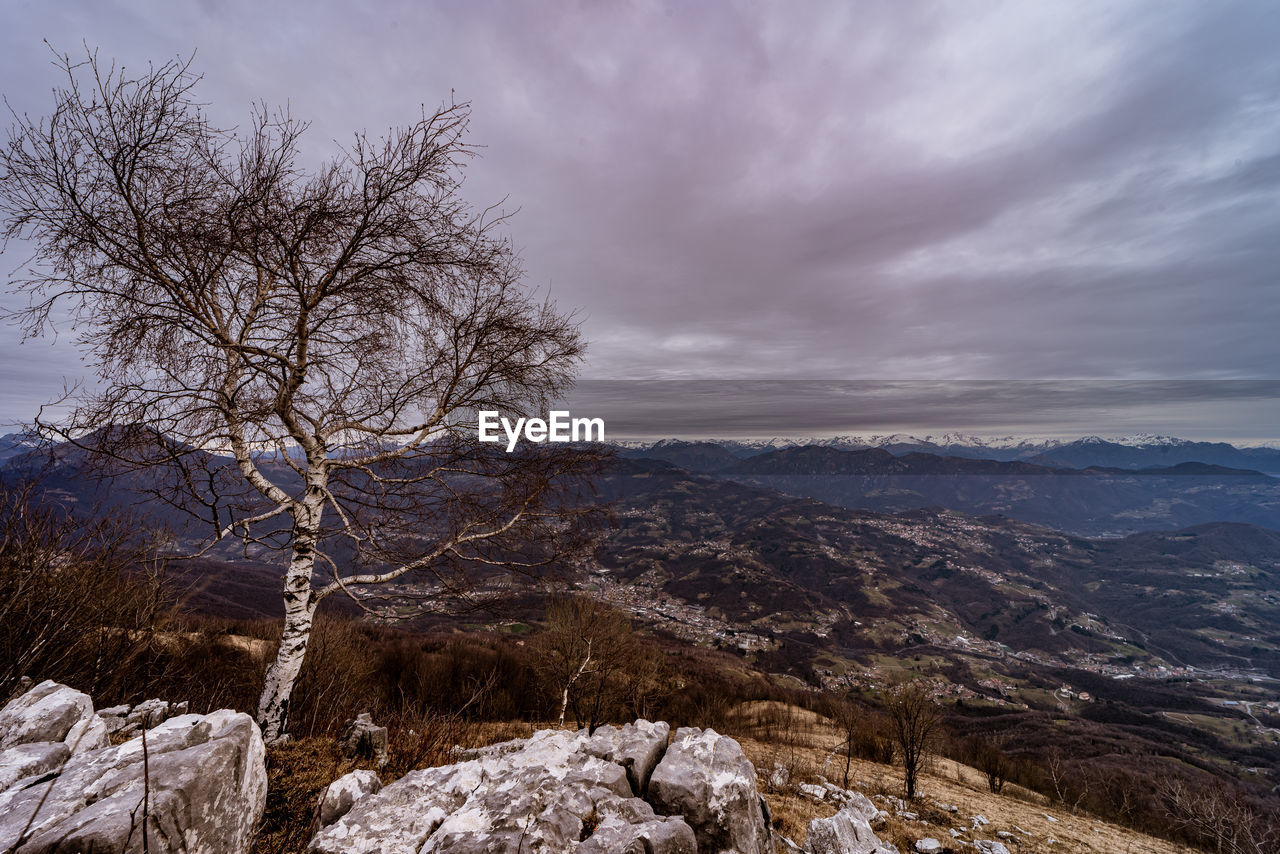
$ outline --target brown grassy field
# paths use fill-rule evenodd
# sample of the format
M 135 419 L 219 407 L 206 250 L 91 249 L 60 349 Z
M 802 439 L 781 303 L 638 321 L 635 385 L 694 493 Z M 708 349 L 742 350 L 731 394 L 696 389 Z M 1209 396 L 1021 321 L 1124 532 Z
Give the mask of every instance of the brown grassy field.
M 948 759 L 935 758 L 922 778 L 922 796 L 906 808 L 918 815 L 916 820 L 901 819 L 888 799 L 902 795 L 902 775 L 896 767 L 855 759 L 850 766 L 849 788 L 865 793 L 891 816 L 877 835 L 908 853 L 916 840 L 932 836 L 949 845 L 952 827 L 965 832 L 962 839 L 997 839 L 996 831 L 1012 832 L 1014 839 L 1001 839 L 1012 852 L 1061 852 L 1065 854 L 1173 854 L 1194 850 L 1047 804 L 1044 796 L 1009 784 L 1000 796 L 989 792 L 985 777 L 975 769 Z M 840 785 L 844 771 L 844 757 L 832 753 L 841 736 L 826 718 L 802 708 L 773 702 L 756 702 L 737 707 L 725 732 L 737 739 L 757 770 L 757 785 L 768 803 L 777 831 L 802 844 L 810 820 L 831 815 L 837 810 L 829 803 L 817 802 L 799 793 L 796 784 L 826 779 Z M 303 739 L 269 750 L 268 762 L 271 779 L 268 808 L 254 854 L 286 854 L 304 849 L 317 797 L 329 781 L 356 767 L 370 767 L 368 763 L 340 759 L 332 738 Z M 555 724 L 509 723 L 466 723 L 445 732 L 425 751 L 402 732 L 391 733 L 391 761 L 381 776 L 386 783 L 415 767 L 427 767 L 452 761 L 450 749 L 454 743 L 474 747 L 531 735 L 535 731 Z M 769 777 L 777 764 L 788 770 L 788 785 L 773 787 Z M 983 815 L 991 822 L 980 831 L 972 830 L 972 816 Z M 956 806 L 957 812 L 949 812 L 943 805 Z
M 934 759 L 922 779 L 922 796 L 907 808 L 920 817 L 912 822 L 894 816 L 895 811 L 881 796 L 901 796 L 903 775 L 894 767 L 856 759 L 851 762 L 849 787 L 867 795 L 892 816 L 879 837 L 909 852 L 916 840 L 932 836 L 947 845 L 951 839 L 950 827 L 965 831 L 964 839 L 996 839 L 996 831 L 1012 832 L 1014 839 L 1001 839 L 1012 852 L 1063 852 L 1067 854 L 1172 854 L 1194 850 L 1050 805 L 1042 795 L 1009 784 L 999 796 L 990 792 L 984 776 L 975 769 L 947 759 Z M 738 707 L 733 732 L 756 767 L 759 787 L 768 802 L 778 830 L 798 843 L 803 841 L 809 820 L 834 814 L 833 805 L 817 802 L 798 793 L 794 784 L 825 779 L 840 785 L 844 770 L 844 757 L 831 752 L 843 739 L 829 721 L 813 712 L 784 704 L 761 702 Z M 778 763 L 789 771 L 790 785 L 776 789 L 769 783 L 770 773 Z M 991 822 L 980 831 L 972 830 L 972 816 L 983 815 Z M 957 806 L 955 814 L 944 809 L 940 804 Z

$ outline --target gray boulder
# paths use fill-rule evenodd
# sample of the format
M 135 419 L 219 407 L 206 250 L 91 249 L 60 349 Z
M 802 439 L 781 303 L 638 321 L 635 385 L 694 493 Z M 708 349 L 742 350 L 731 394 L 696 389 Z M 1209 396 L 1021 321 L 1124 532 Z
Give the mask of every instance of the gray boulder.
M 379 768 L 383 767 L 388 760 L 388 731 L 386 727 L 374 725 L 370 713 L 365 712 L 358 715 L 356 719 L 346 721 L 339 737 L 339 746 L 344 756 L 351 758 L 369 758 L 374 760 Z
M 109 733 L 121 732 L 128 737 L 146 729 L 150 729 L 169 719 L 187 714 L 190 705 L 186 702 L 172 703 L 159 699 L 148 699 L 131 708 L 127 706 L 113 707 L 98 714 L 104 718 Z
M 375 772 L 368 770 L 356 770 L 345 775 L 332 782 L 321 795 L 318 806 L 321 827 L 332 824 L 350 811 L 355 802 L 366 795 L 376 793 L 382 789 L 382 782 Z
M 763 801 L 756 791 L 756 771 L 737 742 L 710 729 L 680 728 L 650 777 L 647 798 L 660 813 L 681 815 L 694 830 L 700 851 L 769 854 L 773 852 L 772 834 L 764 815 Z
M 1001 842 L 986 840 L 975 840 L 974 845 L 985 854 L 1010 854 L 1009 849 Z
M 845 802 L 844 809 L 851 812 L 872 826 L 884 822 L 886 814 L 875 806 L 873 802 L 863 794 L 859 792 L 851 792 Z
M 814 819 L 809 825 L 804 849 L 807 854 L 891 854 L 897 854 L 896 848 L 881 841 L 871 828 L 860 806 L 847 806 L 829 818 Z
M 114 706 L 103 709 L 99 709 L 97 713 L 106 726 L 108 734 L 113 734 L 123 729 L 126 725 L 127 717 L 131 709 L 127 704 Z
M 22 744 L 60 742 L 67 738 L 73 727 L 93 717 L 93 704 L 88 695 L 47 679 L 11 701 L 0 711 L 0 750 Z
M 62 742 L 39 742 L 28 744 L 16 745 L 0 752 L 0 791 L 5 790 L 14 783 L 28 777 L 43 775 L 60 769 L 71 754 L 70 749 Z
M 631 818 L 610 815 L 600 821 L 590 836 L 573 850 L 581 854 L 647 854 L 661 852 L 668 854 L 698 854 L 697 843 L 692 829 L 680 819 L 657 817 L 635 823 Z
M 775 762 L 768 779 L 769 787 L 775 791 L 780 791 L 786 787 L 790 780 L 790 773 L 786 767 L 780 762 Z
M 670 728 L 666 722 L 651 723 L 645 720 L 638 720 L 621 728 L 609 725 L 598 727 L 586 746 L 587 753 L 623 766 L 634 795 L 641 798 L 645 795 L 651 775 L 666 749 Z
M 820 802 L 825 800 L 828 790 L 822 786 L 805 783 L 801 783 L 796 788 L 799 793 Z
M 602 727 L 595 733 L 544 730 L 530 737 L 476 750 L 454 752 L 462 760 L 452 765 L 411 772 L 378 792 L 357 798 L 346 814 L 314 836 L 307 851 L 317 854 L 364 851 L 386 854 L 492 854 L 496 852 L 608 854 L 695 854 L 699 851 L 773 851 L 769 849 L 704 848 L 688 813 L 654 805 L 655 782 L 670 751 L 663 752 L 669 727 L 665 724 L 640 721 L 621 727 Z M 754 833 L 768 839 L 751 771 L 750 800 L 761 819 Z M 708 793 L 723 791 L 709 777 L 703 784 Z M 649 802 L 635 795 L 648 790 Z
M 106 723 L 98 715 L 94 714 L 77 721 L 70 729 L 63 741 L 73 755 L 87 752 L 109 746 L 110 742 Z
M 0 850 L 26 854 L 107 851 L 131 854 L 147 849 L 152 854 L 237 854 L 248 850 L 253 829 L 265 804 L 266 776 L 262 739 L 255 723 L 247 715 L 226 711 L 173 718 L 146 734 L 147 779 L 144 783 L 144 755 L 141 735 L 122 744 L 77 752 L 64 741 L 76 722 L 63 729 L 68 705 L 84 710 L 75 693 L 61 685 L 51 691 L 44 682 L 31 691 L 39 696 L 18 698 L 0 713 L 1 736 L 11 739 L 36 734 L 60 738 L 38 749 L 34 744 L 23 757 L 5 750 L 4 756 L 16 765 L 24 761 L 29 772 L 0 790 Z M 86 732 L 97 732 L 96 727 L 85 725 Z
M 915 842 L 914 847 L 915 851 L 919 854 L 939 854 L 944 851 L 944 847 L 940 841 L 934 838 L 925 838 Z

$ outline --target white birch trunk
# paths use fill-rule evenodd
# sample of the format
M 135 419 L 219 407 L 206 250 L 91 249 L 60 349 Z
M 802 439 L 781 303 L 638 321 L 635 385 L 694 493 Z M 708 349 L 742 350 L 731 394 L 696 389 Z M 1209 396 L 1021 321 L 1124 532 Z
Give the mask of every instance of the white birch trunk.
M 586 656 L 576 672 L 572 674 L 566 683 L 563 692 L 558 724 L 559 728 L 564 728 L 566 713 L 570 692 L 573 686 L 586 670 L 591 660 L 591 642 L 588 640 Z
M 282 740 L 286 735 L 291 696 L 301 671 L 309 641 L 317 602 L 312 589 L 312 575 L 323 499 L 309 494 L 295 514 L 294 537 L 291 560 L 285 577 L 284 593 L 285 621 L 277 656 L 266 671 L 263 690 L 259 702 L 257 717 L 265 742 L 269 744 Z

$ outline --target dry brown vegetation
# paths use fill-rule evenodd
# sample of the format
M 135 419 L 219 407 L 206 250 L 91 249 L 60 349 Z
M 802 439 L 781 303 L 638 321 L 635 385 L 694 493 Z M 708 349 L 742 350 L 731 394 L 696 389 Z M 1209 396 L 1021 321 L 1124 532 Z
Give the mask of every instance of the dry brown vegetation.
M 920 797 L 908 808 L 919 815 L 920 821 L 908 821 L 895 817 L 892 807 L 886 828 L 878 832 L 881 838 L 908 851 L 916 840 L 931 836 L 945 843 L 950 839 L 949 827 L 971 830 L 971 817 L 982 814 L 992 822 L 977 838 L 994 839 L 996 830 L 1008 830 L 1021 840 L 1016 844 L 1005 841 L 1012 850 L 1076 852 L 1131 852 L 1135 854 L 1172 854 L 1192 849 L 1050 805 L 1046 797 L 1012 784 L 1000 796 L 991 792 L 984 772 L 953 760 L 935 757 L 919 777 Z M 800 795 L 794 784 L 828 779 L 838 783 L 844 760 L 838 748 L 844 737 L 836 722 L 807 709 L 776 702 L 756 702 L 737 707 L 729 731 L 737 737 L 757 769 L 758 783 L 769 805 L 777 831 L 801 843 L 810 820 L 835 814 L 835 807 Z M 904 776 L 898 767 L 855 758 L 851 760 L 851 787 L 872 797 L 884 809 L 887 804 L 877 796 L 901 796 Z M 770 785 L 770 773 L 777 763 L 789 770 L 789 783 L 782 787 Z M 956 814 L 938 807 L 938 803 L 957 806 Z M 1051 846 L 1047 842 L 1050 837 L 1059 841 Z

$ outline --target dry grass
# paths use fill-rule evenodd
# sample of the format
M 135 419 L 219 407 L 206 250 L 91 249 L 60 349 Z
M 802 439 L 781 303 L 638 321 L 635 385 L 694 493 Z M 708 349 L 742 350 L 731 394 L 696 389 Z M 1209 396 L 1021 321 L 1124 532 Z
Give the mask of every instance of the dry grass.
M 1061 852 L 1065 854 L 1176 854 L 1193 850 L 1048 805 L 1042 795 L 1009 785 L 1002 796 L 989 793 L 984 776 L 977 770 L 948 759 L 936 759 L 922 778 L 922 796 L 909 807 L 919 818 L 909 821 L 898 817 L 886 798 L 902 794 L 902 776 L 897 768 L 857 759 L 852 762 L 850 787 L 869 796 L 892 816 L 877 835 L 907 852 L 919 838 L 934 837 L 948 845 L 951 827 L 965 831 L 964 839 L 996 839 L 996 830 L 1012 832 L 1016 840 L 1003 840 L 1012 852 Z M 835 807 L 798 794 L 796 783 L 818 781 L 821 776 L 839 783 L 844 760 L 831 752 L 840 737 L 826 719 L 810 711 L 777 703 L 751 703 L 734 710 L 729 728 L 757 769 L 759 788 L 769 804 L 775 829 L 798 843 L 803 842 L 811 819 L 833 815 Z M 268 749 L 269 789 L 267 811 L 253 849 L 254 854 L 291 854 L 304 851 L 317 798 L 331 781 L 357 767 L 370 767 L 369 761 L 355 762 L 340 757 L 333 738 L 304 739 Z M 453 731 L 462 747 L 477 747 L 526 736 L 554 724 L 506 723 L 473 723 Z M 381 775 L 385 784 L 411 769 L 403 764 L 413 749 L 407 732 L 391 732 L 392 761 Z M 450 762 L 449 744 L 422 757 L 419 768 Z M 769 779 L 776 762 L 788 770 L 789 784 L 775 787 Z M 982 832 L 973 832 L 970 819 L 979 813 L 991 821 Z M 955 814 L 943 809 L 940 804 L 957 806 Z
M 307 738 L 269 747 L 267 755 L 268 789 L 266 807 L 251 850 L 252 854 L 290 854 L 303 851 L 310 838 L 316 805 L 321 794 L 332 781 L 360 766 L 342 758 L 332 738 Z
M 981 772 L 948 759 L 935 759 L 921 781 L 922 796 L 908 808 L 919 817 L 910 821 L 898 817 L 883 797 L 902 795 L 902 775 L 898 768 L 855 759 L 850 770 L 850 787 L 869 796 L 892 816 L 879 834 L 882 839 L 910 852 L 916 840 L 932 836 L 947 844 L 951 841 L 950 827 L 964 831 L 964 839 L 996 839 L 996 830 L 1014 833 L 1015 840 L 1001 840 L 1014 852 L 1062 852 L 1066 854 L 1172 854 L 1194 850 L 1049 805 L 1040 794 L 1009 785 L 1001 796 L 991 793 Z M 804 840 L 809 820 L 834 814 L 834 806 L 814 801 L 796 792 L 796 783 L 818 781 L 821 776 L 839 784 L 843 771 L 843 757 L 833 755 L 833 749 L 841 740 L 835 728 L 824 718 L 810 711 L 774 703 L 753 703 L 736 710 L 734 734 L 757 769 L 759 786 L 769 805 L 776 829 L 798 843 Z M 780 787 L 770 786 L 769 776 L 776 763 L 789 770 L 790 784 Z M 991 823 L 980 831 L 973 831 L 971 821 L 974 815 L 984 815 Z M 955 814 L 940 808 L 939 803 L 957 806 Z
M 253 854 L 302 854 L 312 834 L 316 807 L 321 794 L 332 781 L 354 769 L 375 767 L 371 759 L 353 760 L 342 757 L 334 738 L 319 737 L 294 740 L 269 747 L 267 752 L 268 792 L 266 808 L 251 850 Z M 531 735 L 535 728 L 526 722 L 477 723 L 449 729 L 447 733 L 458 737 L 446 744 L 438 733 L 420 728 L 414 731 L 393 729 L 389 734 L 390 761 L 378 774 L 385 785 L 411 770 L 452 762 L 450 752 L 455 743 L 465 747 L 477 747 Z

